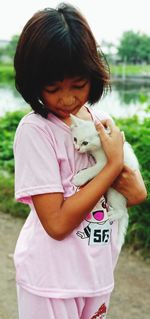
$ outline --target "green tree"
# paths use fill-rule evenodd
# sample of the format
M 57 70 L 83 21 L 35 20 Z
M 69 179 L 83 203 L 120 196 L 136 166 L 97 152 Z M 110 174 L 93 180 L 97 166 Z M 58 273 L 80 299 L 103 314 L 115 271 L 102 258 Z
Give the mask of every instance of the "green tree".
M 118 54 L 122 60 L 123 61 L 131 62 L 132 63 L 141 62 L 141 58 L 140 60 L 139 55 L 138 49 L 140 44 L 140 35 L 139 33 L 135 33 L 132 31 L 128 31 L 124 32 L 120 41 L 120 43 L 118 47 Z
M 14 35 L 11 39 L 7 46 L 5 47 L 4 51 L 5 55 L 11 58 L 12 59 L 13 59 L 15 52 L 19 36 L 18 35 Z
M 144 34 L 142 36 L 141 34 L 139 46 L 137 47 L 137 51 L 139 56 L 141 60 L 147 63 L 150 63 L 150 37 L 148 35 Z
M 150 38 L 148 35 L 139 33 L 140 32 L 126 31 L 128 32 L 124 32 L 120 41 L 120 43 L 118 47 L 118 54 L 123 62 L 124 61 L 125 61 L 129 63 L 139 63 L 144 62 L 149 63 L 150 61 Z

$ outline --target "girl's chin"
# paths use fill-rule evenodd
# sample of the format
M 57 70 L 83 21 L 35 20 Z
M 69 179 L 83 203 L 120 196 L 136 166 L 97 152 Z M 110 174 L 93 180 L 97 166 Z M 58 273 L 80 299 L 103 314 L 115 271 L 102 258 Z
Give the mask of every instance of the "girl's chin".
M 64 119 L 67 118 L 69 118 L 71 113 L 72 114 L 74 114 L 72 115 L 78 116 L 78 113 L 80 115 L 81 110 L 82 112 L 82 107 L 77 106 L 77 107 L 70 111 L 62 110 L 61 109 L 58 111 L 57 112 L 57 116 Z

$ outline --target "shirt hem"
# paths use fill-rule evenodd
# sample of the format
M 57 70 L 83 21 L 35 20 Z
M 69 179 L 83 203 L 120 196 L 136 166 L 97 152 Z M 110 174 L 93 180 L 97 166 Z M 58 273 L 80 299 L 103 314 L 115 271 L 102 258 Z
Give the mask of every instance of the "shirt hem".
M 51 289 L 40 289 L 40 290 L 36 287 L 31 286 L 18 281 L 17 280 L 17 285 L 18 285 L 30 293 L 36 295 L 43 297 L 52 298 L 60 298 L 64 299 L 80 297 L 91 297 L 104 295 L 112 292 L 114 288 L 114 283 L 108 286 L 103 289 L 93 290 L 69 290 L 71 289 L 66 290 L 62 290 L 60 291 Z

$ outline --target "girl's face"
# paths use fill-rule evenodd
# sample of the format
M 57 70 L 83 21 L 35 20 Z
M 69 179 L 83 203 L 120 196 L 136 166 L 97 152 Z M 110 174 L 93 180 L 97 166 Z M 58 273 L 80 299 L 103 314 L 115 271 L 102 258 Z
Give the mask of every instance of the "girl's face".
M 69 118 L 70 114 L 70 113 L 75 115 L 86 102 L 87 102 L 90 90 L 90 81 L 87 79 L 83 77 L 79 76 L 72 78 L 66 78 L 62 81 L 59 81 L 53 82 L 45 87 L 42 92 L 42 101 L 50 110 L 53 113 L 58 117 L 63 120 Z

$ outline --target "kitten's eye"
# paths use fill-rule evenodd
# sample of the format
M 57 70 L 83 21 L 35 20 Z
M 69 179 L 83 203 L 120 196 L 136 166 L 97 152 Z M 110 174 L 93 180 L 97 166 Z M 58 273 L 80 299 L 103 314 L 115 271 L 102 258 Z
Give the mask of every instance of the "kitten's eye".
M 83 145 L 87 145 L 88 143 L 89 142 L 85 141 L 81 144 Z
M 74 137 L 74 142 L 77 143 L 77 139 L 78 138 Z

